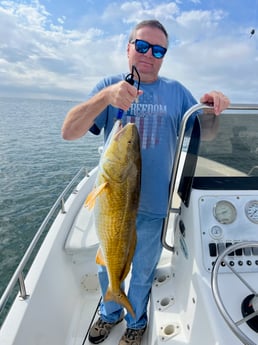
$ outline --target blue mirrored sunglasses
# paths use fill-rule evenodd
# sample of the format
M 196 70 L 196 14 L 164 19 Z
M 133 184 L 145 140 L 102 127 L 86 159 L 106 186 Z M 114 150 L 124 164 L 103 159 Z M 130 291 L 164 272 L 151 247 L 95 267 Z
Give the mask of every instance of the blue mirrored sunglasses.
M 155 58 L 160 59 L 164 57 L 166 53 L 167 49 L 159 45 L 153 45 L 146 41 L 138 39 L 136 39 L 130 42 L 130 43 L 135 45 L 135 48 L 138 53 L 139 53 L 145 54 L 151 47 L 152 49 L 152 54 Z

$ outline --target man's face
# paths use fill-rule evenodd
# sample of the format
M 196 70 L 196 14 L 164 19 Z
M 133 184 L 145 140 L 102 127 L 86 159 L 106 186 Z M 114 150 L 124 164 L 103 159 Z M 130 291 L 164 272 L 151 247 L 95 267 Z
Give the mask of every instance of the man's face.
M 137 52 L 134 44 L 129 43 L 127 50 L 129 62 L 129 66 L 131 70 L 132 65 L 135 65 L 137 69 L 140 74 L 142 82 L 152 82 L 156 80 L 164 58 L 160 59 L 155 58 L 152 54 L 152 49 L 150 48 L 145 54 Z M 160 29 L 147 26 L 137 30 L 135 37 L 132 39 L 140 39 L 146 41 L 151 44 L 155 45 L 159 45 L 166 48 L 167 46 L 167 40 L 165 35 Z

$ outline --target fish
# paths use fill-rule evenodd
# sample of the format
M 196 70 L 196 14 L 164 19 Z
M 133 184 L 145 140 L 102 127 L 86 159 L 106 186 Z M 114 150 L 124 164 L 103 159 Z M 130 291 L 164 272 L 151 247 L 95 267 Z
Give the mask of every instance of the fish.
M 141 182 L 141 158 L 140 139 L 137 127 L 134 123 L 128 123 L 123 127 L 121 121 L 117 120 L 114 125 L 100 159 L 99 166 L 94 189 L 88 196 L 85 202 L 85 206 L 93 209 L 95 225 L 100 244 L 96 257 L 96 263 L 106 266 L 109 282 L 107 291 L 104 297 L 104 301 L 113 301 L 118 303 L 124 307 L 135 318 L 135 314 L 133 308 L 128 298 L 122 289 L 121 284 L 125 279 L 129 272 L 137 241 L 136 228 L 136 218 L 139 205 Z

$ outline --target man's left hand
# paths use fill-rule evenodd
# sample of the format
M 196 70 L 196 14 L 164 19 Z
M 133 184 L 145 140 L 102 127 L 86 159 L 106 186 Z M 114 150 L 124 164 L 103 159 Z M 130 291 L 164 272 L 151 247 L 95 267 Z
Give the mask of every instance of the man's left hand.
M 212 91 L 208 93 L 206 93 L 200 98 L 200 102 L 203 103 L 207 103 L 213 105 L 215 115 L 218 115 L 229 106 L 230 102 L 230 100 L 222 93 L 218 91 Z

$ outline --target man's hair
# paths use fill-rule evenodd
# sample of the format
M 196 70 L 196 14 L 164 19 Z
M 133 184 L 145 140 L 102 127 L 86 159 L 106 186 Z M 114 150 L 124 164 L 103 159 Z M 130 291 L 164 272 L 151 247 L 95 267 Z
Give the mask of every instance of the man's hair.
M 129 42 L 130 42 L 135 39 L 136 33 L 138 30 L 142 28 L 147 26 L 161 30 L 164 34 L 167 40 L 167 44 L 168 42 L 168 34 L 164 26 L 157 20 L 146 20 L 142 21 L 135 26 L 131 32 L 129 38 Z

